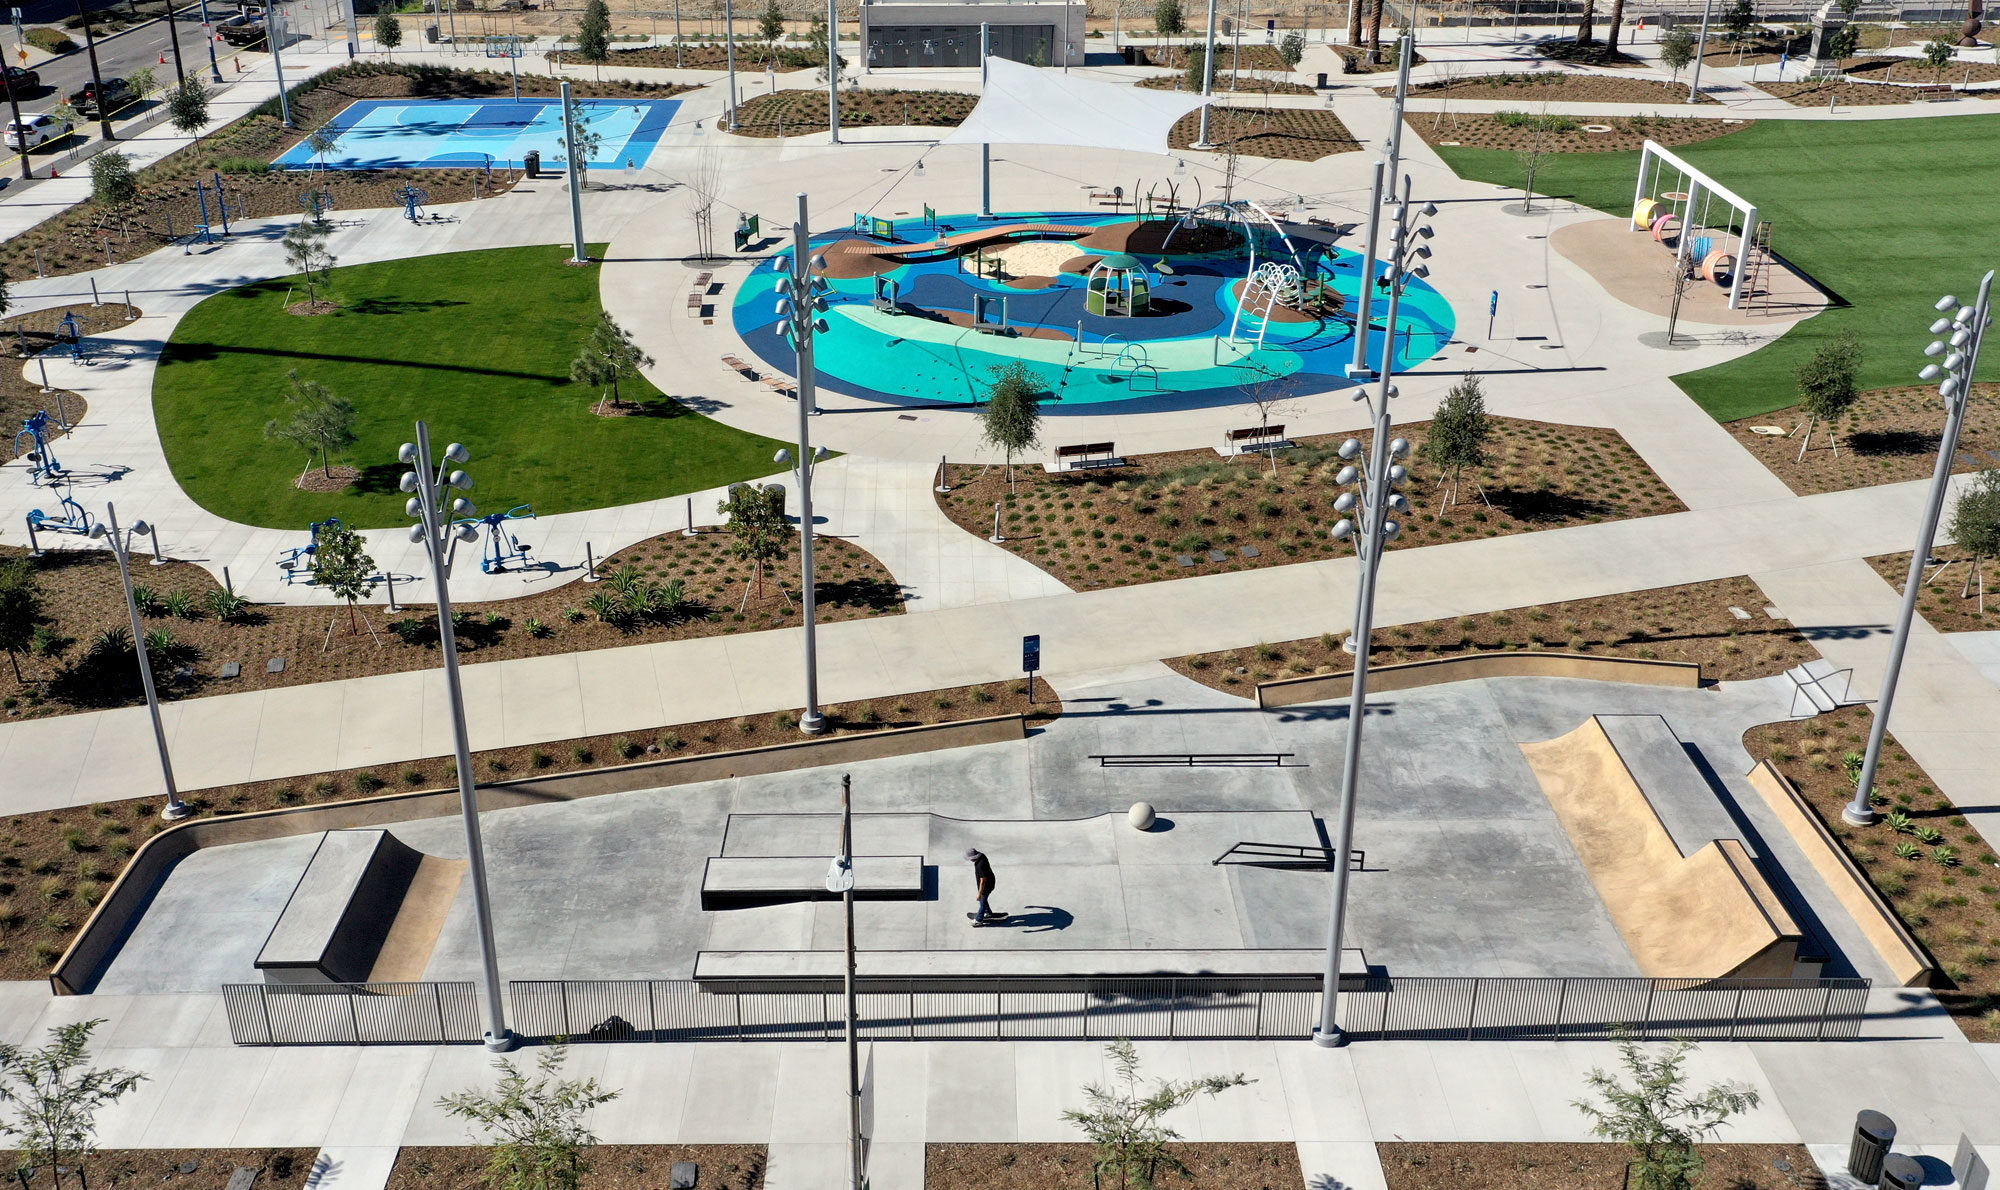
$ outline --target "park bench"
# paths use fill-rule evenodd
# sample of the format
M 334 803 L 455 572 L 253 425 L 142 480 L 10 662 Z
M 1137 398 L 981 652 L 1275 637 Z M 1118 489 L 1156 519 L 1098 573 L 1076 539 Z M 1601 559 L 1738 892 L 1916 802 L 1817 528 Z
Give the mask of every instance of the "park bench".
M 1937 100 L 1948 100 L 1957 98 L 1957 92 L 1949 84 L 1932 84 L 1915 87 L 1915 102 L 1925 102 Z
M 901 990 L 929 983 L 962 987 L 966 981 L 1093 979 L 1145 979 L 1166 976 L 1261 979 L 1319 979 L 1323 973 L 1323 949 L 1243 950 L 1164 950 L 1009 949 L 866 950 L 856 953 L 857 981 L 880 981 Z M 704 991 L 747 991 L 763 984 L 782 991 L 787 984 L 836 982 L 843 977 L 844 954 L 839 950 L 796 950 L 788 951 L 700 951 L 692 976 Z M 1362 949 L 1343 948 L 1341 967 L 1343 984 L 1358 984 L 1369 972 Z M 1035 906 L 1015 908 L 1013 916 L 1029 919 L 1021 928 L 1032 929 Z
M 1080 469 L 1104 467 L 1117 467 L 1125 465 L 1124 460 L 1116 455 L 1113 442 L 1096 443 L 1059 446 L 1055 451 L 1059 469 Z
M 758 373 L 748 364 L 732 354 L 724 354 L 721 358 L 725 365 L 737 372 L 746 380 L 758 380 Z
M 1288 449 L 1294 445 L 1285 435 L 1283 424 L 1229 430 L 1225 432 L 1223 454 L 1227 456 L 1254 451 L 1271 451 Z
M 712 857 L 706 862 L 700 900 L 704 911 L 733 906 L 768 904 L 832 898 L 825 884 L 831 856 L 792 856 L 784 857 Z M 919 899 L 925 891 L 922 856 L 856 856 L 853 862 L 856 900 Z
M 697 292 L 688 294 L 687 305 L 689 317 L 699 316 L 706 306 L 706 298 L 702 293 Z
M 791 399 L 796 399 L 797 392 L 795 383 L 787 378 L 772 376 L 762 377 L 761 383 L 766 387 L 776 393 Z

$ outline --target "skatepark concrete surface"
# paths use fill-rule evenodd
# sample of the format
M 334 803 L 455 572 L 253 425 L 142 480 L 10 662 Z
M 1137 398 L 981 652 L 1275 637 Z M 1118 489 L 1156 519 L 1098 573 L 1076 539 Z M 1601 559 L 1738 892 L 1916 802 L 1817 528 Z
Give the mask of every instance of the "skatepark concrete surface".
M 1064 691 L 1068 713 L 1023 741 L 484 813 L 483 821 L 505 978 L 688 978 L 699 951 L 835 949 L 842 938 L 837 901 L 701 910 L 702 868 L 711 855 L 831 854 L 842 770 L 853 776 L 858 854 L 921 854 L 927 869 L 923 899 L 856 904 L 861 949 L 1285 949 L 1323 946 L 1330 881 L 1327 872 L 1211 864 L 1235 841 L 1322 843 L 1335 822 L 1346 707 L 1313 704 L 1265 712 L 1152 665 L 1084 679 Z M 1835 957 L 1827 972 L 1889 975 L 1740 775 L 1751 767 L 1739 739 L 1747 727 L 1785 717 L 1789 685 L 1782 678 L 1693 690 L 1556 679 L 1493 679 L 1395 693 L 1370 706 L 1355 845 L 1367 855 L 1353 882 L 1349 943 L 1393 975 L 1633 975 L 1641 973 L 1519 746 L 1563 735 L 1593 713 L 1656 715 L 1683 743 L 1707 779 L 1670 786 L 1661 816 L 1691 836 L 1739 838 L 1796 908 L 1803 929 Z M 251 963 L 317 844 L 317 834 L 201 850 L 173 868 L 98 984 L 97 992 L 201 992 L 258 979 Z M 1096 753 L 1292 752 L 1282 768 L 1100 768 Z M 479 968 L 468 886 L 460 889 L 423 977 L 474 979 Z M 966 846 L 987 851 L 1000 877 L 996 904 L 1021 916 L 1014 927 L 973 930 Z M 430 855 L 463 858 L 461 827 L 449 816 L 391 825 L 395 836 Z M 1123 814 L 1137 800 L 1152 802 L 1164 822 L 1142 835 Z

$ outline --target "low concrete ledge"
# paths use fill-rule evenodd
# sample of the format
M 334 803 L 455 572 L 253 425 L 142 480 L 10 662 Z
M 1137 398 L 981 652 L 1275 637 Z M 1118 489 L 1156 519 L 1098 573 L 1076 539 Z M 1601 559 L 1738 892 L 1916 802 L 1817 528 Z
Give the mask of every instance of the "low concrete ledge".
M 458 790 L 447 788 L 193 820 L 167 828 L 142 844 L 49 974 L 54 995 L 80 995 L 95 982 L 105 962 L 123 940 L 162 880 L 177 862 L 203 848 L 334 830 L 373 827 L 458 813 Z M 1008 715 L 799 741 L 745 750 L 652 760 L 587 772 L 520 779 L 476 787 L 481 811 L 883 758 L 1026 738 L 1026 724 L 1021 714 Z
M 1557 677 L 1693 688 L 1701 684 L 1700 665 L 1695 663 L 1591 656 L 1582 654 L 1535 652 L 1490 652 L 1369 668 L 1370 691 L 1393 691 L 1466 680 L 1506 677 Z M 1351 672 L 1264 681 L 1256 684 L 1256 703 L 1262 709 L 1348 697 L 1353 677 Z
M 1322 980 L 1326 953 L 1319 949 L 1213 951 L 1145 949 L 1130 950 L 1010 949 L 983 950 L 861 951 L 856 954 L 856 980 L 932 989 L 984 981 L 1186 978 Z M 790 951 L 701 951 L 697 956 L 692 978 L 706 990 L 742 991 L 753 985 L 781 991 L 800 982 L 817 983 L 843 979 L 844 953 L 835 949 Z M 1369 974 L 1364 953 L 1359 947 L 1342 949 L 1341 980 L 1358 982 Z
M 701 906 L 705 911 L 730 906 L 762 905 L 839 897 L 825 884 L 833 856 L 732 857 L 716 856 L 707 860 L 701 890 Z M 855 856 L 851 862 L 856 900 L 920 899 L 924 890 L 924 868 L 922 855 Z
M 1865 936 L 1904 987 L 1936 987 L 1944 985 L 1934 960 L 1909 931 L 1790 781 L 1765 759 L 1750 771 L 1747 780 L 1762 797 Z

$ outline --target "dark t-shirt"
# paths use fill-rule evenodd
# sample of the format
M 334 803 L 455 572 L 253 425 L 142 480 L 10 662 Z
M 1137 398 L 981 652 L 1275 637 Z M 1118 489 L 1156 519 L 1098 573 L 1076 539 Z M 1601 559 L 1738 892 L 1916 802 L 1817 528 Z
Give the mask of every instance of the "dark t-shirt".
M 972 861 L 976 887 L 981 891 L 990 893 L 997 886 L 993 870 L 987 857 L 982 854 Z

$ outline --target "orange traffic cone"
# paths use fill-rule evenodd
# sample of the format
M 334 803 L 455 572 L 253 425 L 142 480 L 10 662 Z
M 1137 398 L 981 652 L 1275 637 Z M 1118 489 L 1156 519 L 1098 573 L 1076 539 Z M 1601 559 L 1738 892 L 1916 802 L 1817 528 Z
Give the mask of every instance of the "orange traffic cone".
M 159 65 L 166 65 L 166 56 L 164 52 L 159 55 Z
M 59 178 L 60 175 L 58 170 L 52 167 L 48 176 L 52 179 Z

